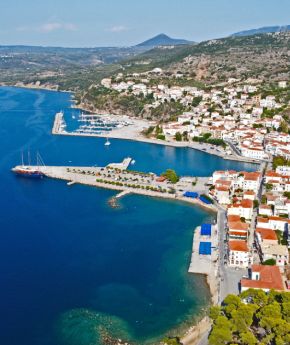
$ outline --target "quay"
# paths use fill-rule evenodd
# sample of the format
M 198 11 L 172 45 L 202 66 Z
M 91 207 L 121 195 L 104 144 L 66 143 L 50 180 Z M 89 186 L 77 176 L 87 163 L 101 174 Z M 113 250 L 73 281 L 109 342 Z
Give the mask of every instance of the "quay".
M 216 207 L 212 204 L 208 204 L 197 198 L 186 197 L 186 192 L 193 192 L 203 194 L 207 194 L 207 185 L 209 178 L 204 177 L 196 179 L 195 177 L 181 177 L 177 184 L 172 184 L 170 181 L 162 179 L 158 176 L 152 173 L 145 173 L 127 170 L 132 158 L 126 158 L 120 163 L 113 163 L 109 164 L 105 167 L 92 167 L 70 166 L 29 166 L 28 168 L 32 170 L 38 170 L 46 177 L 63 180 L 67 181 L 67 185 L 82 184 L 102 188 L 115 190 L 119 192 L 118 198 L 130 193 L 167 199 L 172 199 L 198 205 L 216 213 Z M 18 166 L 11 170 L 22 168 Z
M 128 157 L 126 158 L 120 163 L 111 163 L 106 167 L 110 168 L 124 170 L 128 169 L 128 168 L 132 161 L 132 158 Z
M 118 199 L 119 199 L 126 195 L 130 194 L 130 191 L 126 190 L 124 191 L 123 191 L 118 194 L 117 194 L 115 198 Z
M 193 239 L 192 252 L 190 265 L 188 271 L 189 273 L 200 274 L 205 275 L 211 292 L 212 298 L 212 302 L 217 305 L 218 301 L 218 287 L 217 283 L 218 271 L 218 260 L 219 256 L 218 241 L 218 225 L 204 224 L 195 228 Z
M 59 112 L 57 113 L 56 113 L 52 130 L 52 134 L 66 133 L 67 132 L 63 131 L 64 121 L 63 115 L 64 116 L 63 112 Z

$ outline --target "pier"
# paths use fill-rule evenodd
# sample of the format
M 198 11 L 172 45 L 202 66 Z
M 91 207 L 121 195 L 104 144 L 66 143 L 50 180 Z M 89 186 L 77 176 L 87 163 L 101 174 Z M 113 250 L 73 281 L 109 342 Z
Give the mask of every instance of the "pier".
M 132 158 L 128 157 L 126 158 L 120 163 L 111 163 L 106 167 L 110 168 L 124 170 L 128 169 L 128 168 L 132 161 Z
M 203 234 L 201 225 L 195 229 L 193 239 L 192 252 L 190 265 L 188 271 L 189 273 L 200 274 L 205 275 L 211 292 L 212 296 L 213 303 L 217 304 L 218 298 L 218 288 L 217 284 L 218 270 L 218 260 L 219 256 L 218 251 L 218 230 L 217 225 L 211 225 L 211 234 Z M 203 252 L 203 247 L 207 248 L 207 250 Z
M 102 188 L 115 190 L 119 192 L 118 197 L 119 198 L 130 193 L 160 198 L 177 200 L 201 206 L 211 211 L 216 212 L 216 207 L 211 204 L 207 204 L 203 202 L 198 198 L 184 197 L 185 192 L 197 192 L 202 194 L 207 193 L 207 186 L 208 178 L 198 178 L 198 184 L 195 177 L 181 177 L 178 183 L 174 184 L 167 180 L 160 180 L 159 176 L 152 173 L 145 173 L 127 170 L 132 159 L 128 157 L 124 159 L 121 163 L 111 163 L 104 167 L 59 166 L 29 166 L 31 170 L 35 169 L 41 172 L 46 177 L 68 181 L 66 185 L 71 186 L 75 184 L 82 184 Z M 14 169 L 21 168 L 16 166 Z
M 126 195 L 130 194 L 131 192 L 127 190 L 126 190 L 124 191 L 123 191 L 116 195 L 116 199 L 119 199 Z
M 55 115 L 55 117 L 54 122 L 52 130 L 52 134 L 56 134 L 65 133 L 67 132 L 62 129 L 65 127 L 65 124 L 63 116 L 64 114 L 61 112 L 60 112 Z

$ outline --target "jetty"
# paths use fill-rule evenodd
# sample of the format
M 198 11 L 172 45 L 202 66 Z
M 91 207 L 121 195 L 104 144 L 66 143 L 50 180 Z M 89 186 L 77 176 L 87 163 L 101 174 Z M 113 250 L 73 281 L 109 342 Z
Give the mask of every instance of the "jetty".
M 122 198 L 122 197 L 131 193 L 129 190 L 124 190 L 126 191 L 123 191 L 118 194 L 117 194 L 115 198 L 118 199 Z
M 217 283 L 218 273 L 218 261 L 219 257 L 218 238 L 218 229 L 217 225 L 203 224 L 197 227 L 194 232 L 192 250 L 191 260 L 188 272 L 196 274 L 201 274 L 206 276 L 207 280 L 212 296 L 213 303 L 217 304 L 218 298 L 218 287 Z
M 64 117 L 64 116 L 63 112 L 60 112 L 56 113 L 52 130 L 52 134 L 56 134 L 65 133 L 67 132 L 63 130 L 65 126 Z
M 129 156 L 120 163 L 111 163 L 104 167 L 61 166 L 30 166 L 31 169 L 36 168 L 46 177 L 68 181 L 66 185 L 71 186 L 75 184 L 82 184 L 102 188 L 115 190 L 119 192 L 118 198 L 128 194 L 136 194 L 167 199 L 177 200 L 201 206 L 211 211 L 216 212 L 216 206 L 202 201 L 202 198 L 197 198 L 187 197 L 187 193 L 200 194 L 207 194 L 207 183 L 210 178 L 198 178 L 198 183 L 196 183 L 196 177 L 181 177 L 179 181 L 175 184 L 166 179 L 160 179 L 160 176 L 153 173 L 146 173 L 127 170 L 132 160 Z
M 128 169 L 128 168 L 132 161 L 132 158 L 128 157 L 126 158 L 120 163 L 111 163 L 106 166 L 109 168 L 124 170 Z

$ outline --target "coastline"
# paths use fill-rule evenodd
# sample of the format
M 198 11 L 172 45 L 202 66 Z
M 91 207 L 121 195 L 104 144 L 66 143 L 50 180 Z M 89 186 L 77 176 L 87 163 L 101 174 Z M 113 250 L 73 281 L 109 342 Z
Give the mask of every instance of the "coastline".
M 74 96 L 74 92 L 69 90 L 62 90 L 58 89 L 58 85 L 55 86 L 51 85 L 42 85 L 44 84 L 38 85 L 40 86 L 30 83 L 32 84 L 25 84 L 21 82 L 16 82 L 18 83 L 14 84 L 0 83 L 0 86 L 3 87 L 11 87 L 23 89 L 39 90 L 46 91 L 50 91 L 64 93 L 70 93 Z
M 178 148 L 187 148 L 196 150 L 216 156 L 226 160 L 237 161 L 247 163 L 260 165 L 262 162 L 258 161 L 239 156 L 231 155 L 233 156 L 223 154 L 215 151 L 217 150 L 212 150 L 210 144 L 203 144 L 192 142 L 193 143 L 186 142 L 166 141 L 158 139 L 150 138 L 145 137 L 139 133 L 139 135 L 130 137 L 114 133 L 101 134 L 79 133 L 75 133 L 63 132 L 59 133 L 53 132 L 54 135 L 72 136 L 85 137 L 91 137 L 106 138 L 122 140 L 141 142 Z

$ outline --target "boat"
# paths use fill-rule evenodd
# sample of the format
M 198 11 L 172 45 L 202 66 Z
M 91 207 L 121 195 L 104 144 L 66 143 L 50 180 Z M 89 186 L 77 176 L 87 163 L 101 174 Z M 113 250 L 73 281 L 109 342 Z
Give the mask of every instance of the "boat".
M 39 169 L 39 167 L 40 163 L 43 167 L 44 165 L 44 164 L 41 157 L 40 156 L 38 152 L 37 155 L 37 167 L 33 166 L 30 165 L 30 154 L 28 152 L 28 162 L 29 164 L 27 165 L 24 164 L 23 155 L 22 153 L 22 164 L 13 168 L 12 171 L 18 176 L 20 176 L 32 178 L 42 178 L 45 176 L 43 172 Z
M 111 144 L 108 138 L 107 139 L 104 145 L 107 146 L 109 146 Z
M 133 160 L 131 161 L 131 165 L 134 165 L 136 162 L 137 161 Z

